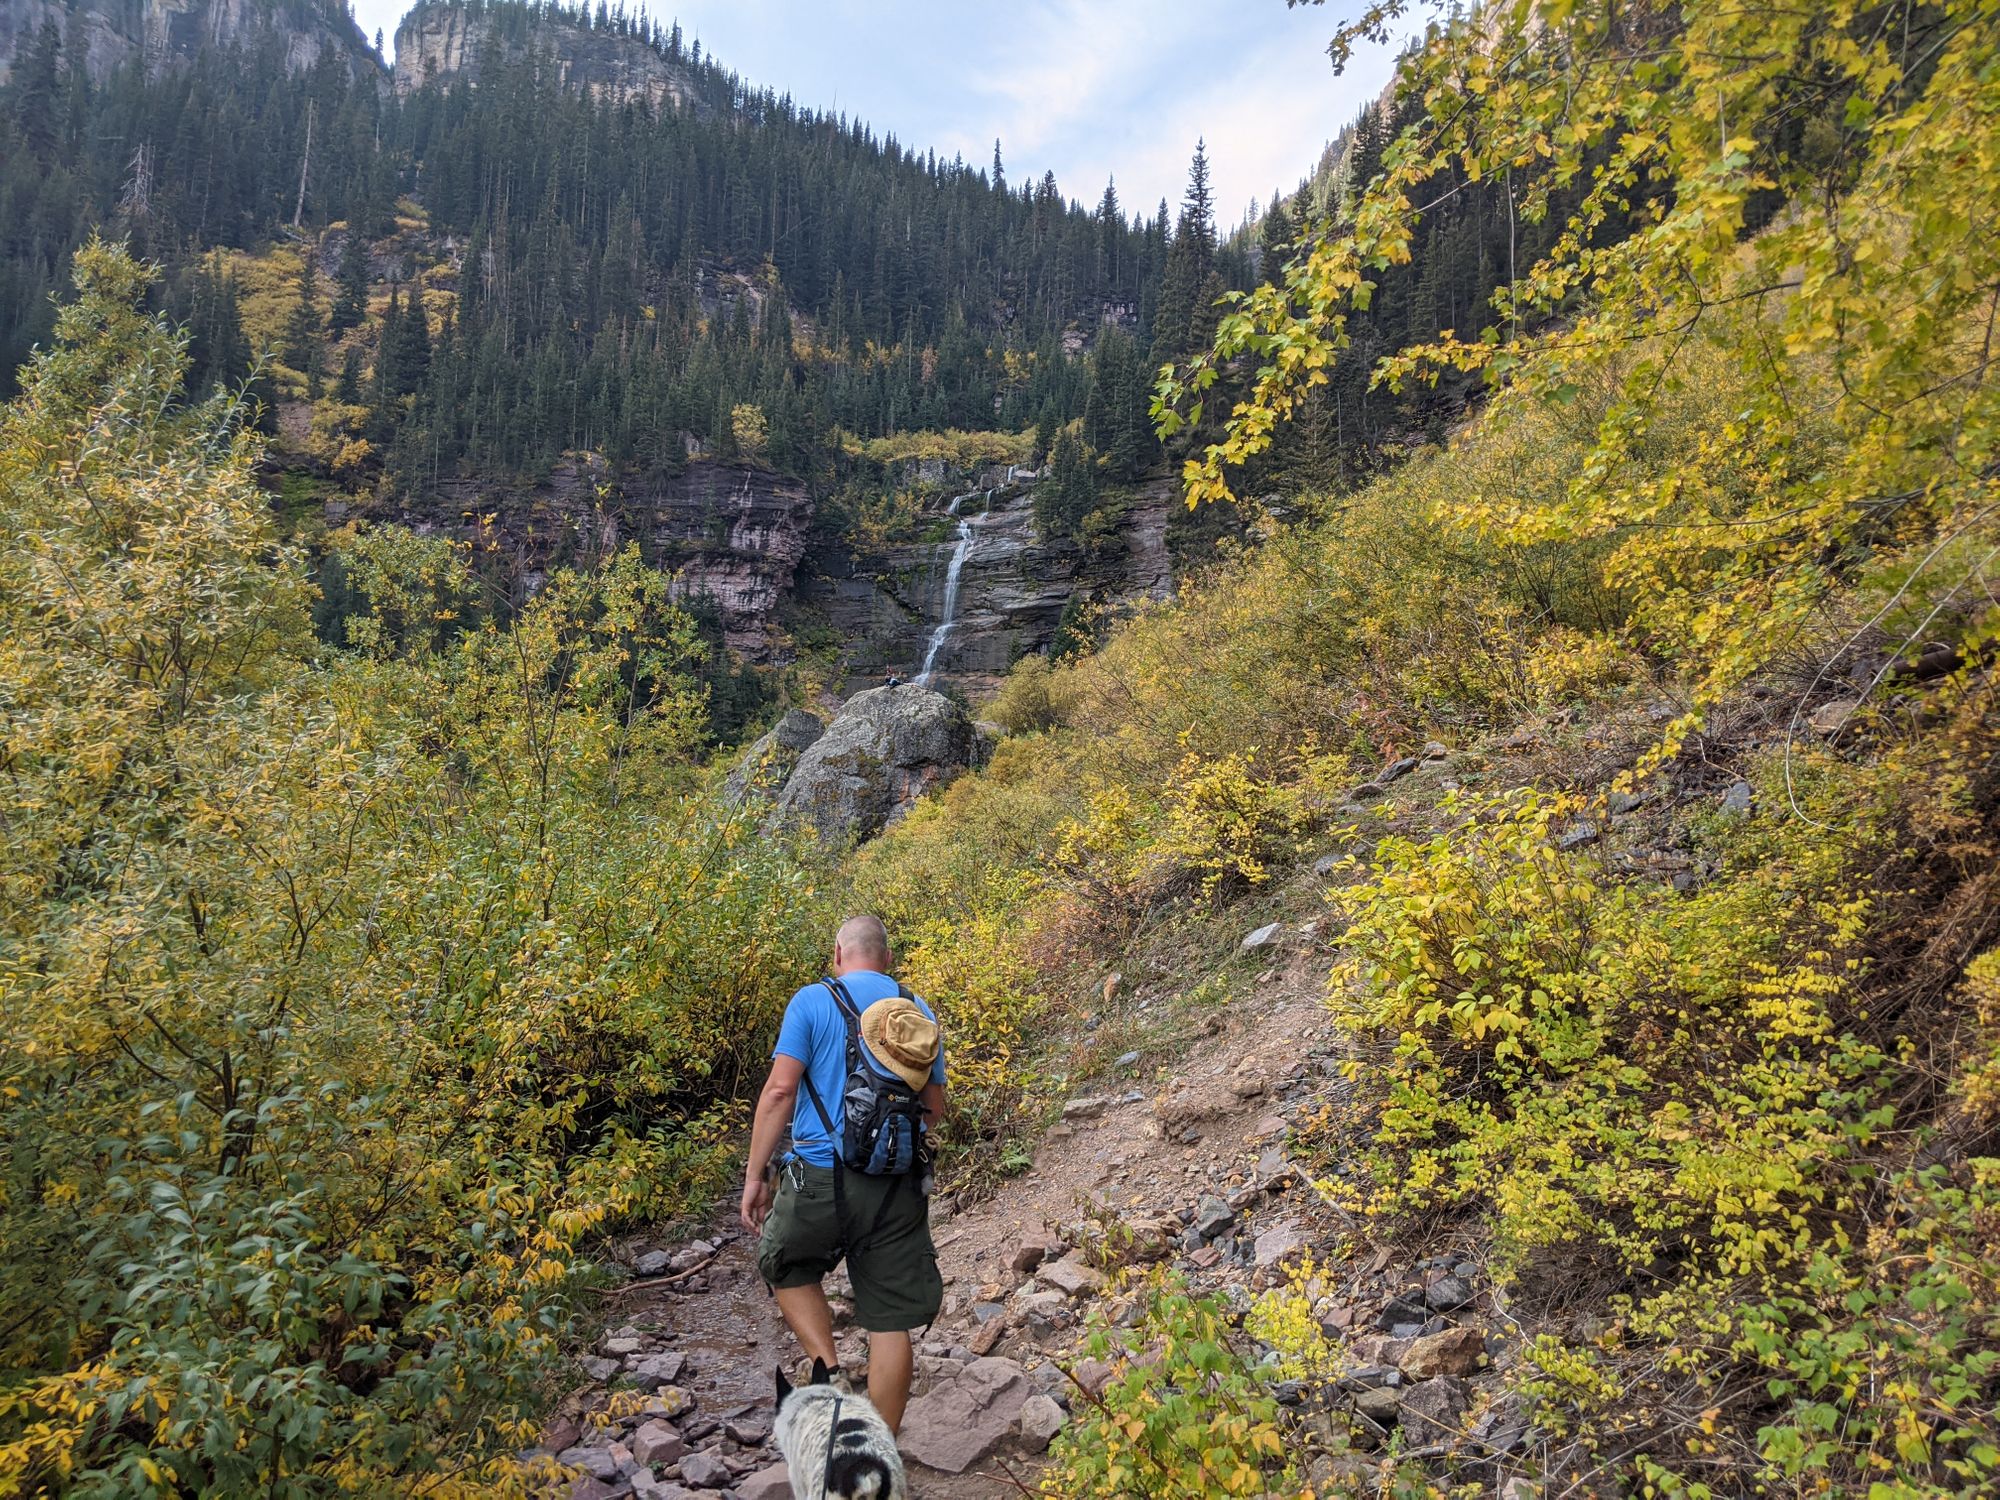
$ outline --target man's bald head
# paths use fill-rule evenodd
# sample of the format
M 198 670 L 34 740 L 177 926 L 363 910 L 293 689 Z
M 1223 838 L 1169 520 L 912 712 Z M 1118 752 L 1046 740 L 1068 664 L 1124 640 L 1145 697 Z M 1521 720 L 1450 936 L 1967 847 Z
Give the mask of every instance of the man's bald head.
M 888 938 L 884 924 L 874 915 L 863 914 L 849 917 L 838 930 L 834 958 L 834 969 L 836 976 L 846 972 L 864 970 L 887 974 L 891 960 Z

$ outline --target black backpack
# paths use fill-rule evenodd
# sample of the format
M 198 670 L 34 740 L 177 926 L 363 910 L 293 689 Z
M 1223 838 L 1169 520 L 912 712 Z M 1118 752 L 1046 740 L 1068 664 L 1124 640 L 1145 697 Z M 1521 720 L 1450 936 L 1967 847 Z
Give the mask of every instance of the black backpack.
M 882 1177 L 907 1173 L 922 1159 L 924 1106 L 919 1095 L 901 1077 L 877 1065 L 861 1041 L 858 1011 L 844 985 L 837 978 L 824 981 L 842 1016 L 846 1029 L 846 1078 L 842 1093 L 843 1127 L 838 1133 L 807 1069 L 804 1076 L 806 1091 L 829 1137 L 834 1140 L 838 1162 L 850 1170 Z M 909 998 L 899 983 L 897 995 Z

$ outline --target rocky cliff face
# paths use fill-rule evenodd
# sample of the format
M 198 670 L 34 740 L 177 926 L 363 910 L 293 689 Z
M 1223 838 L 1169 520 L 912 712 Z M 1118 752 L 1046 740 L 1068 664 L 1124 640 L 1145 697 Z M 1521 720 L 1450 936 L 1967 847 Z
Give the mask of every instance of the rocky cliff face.
M 1073 594 L 1113 607 L 1170 595 L 1174 576 L 1165 538 L 1174 485 L 1163 479 L 1141 489 L 1114 544 L 1088 557 L 1067 539 L 1042 539 L 1034 531 L 1032 489 L 1021 483 L 999 485 L 987 503 L 982 490 L 967 507 L 969 544 L 961 564 L 953 627 L 934 660 L 935 680 L 975 689 L 993 685 L 1019 657 L 1049 645 Z M 860 556 L 838 548 L 808 558 L 799 583 L 800 602 L 824 616 L 841 637 L 852 685 L 894 672 L 908 677 L 922 663 L 932 634 L 943 620 L 954 537 L 949 541 L 901 546 L 877 556 Z
M 73 39 L 82 41 L 88 73 L 99 81 L 132 58 L 144 58 L 149 68 L 227 45 L 253 46 L 275 37 L 284 49 L 288 68 L 295 72 L 311 68 L 328 52 L 341 59 L 354 77 L 386 78 L 386 72 L 345 10 L 325 0 L 0 0 L 0 81 L 6 81 L 20 52 L 33 45 L 45 23 L 53 22 L 68 46 Z
M 615 101 L 644 98 L 653 107 L 691 108 L 698 101 L 694 75 L 638 38 L 588 30 L 555 16 L 543 17 L 525 42 L 497 34 L 491 14 L 471 14 L 462 6 L 450 3 L 421 4 L 407 15 L 396 30 L 394 83 L 398 94 L 408 95 L 428 83 L 462 79 L 476 86 L 488 57 L 530 51 L 545 58 L 565 83 Z
M 602 556 L 635 542 L 648 563 L 676 575 L 679 595 L 713 601 L 728 645 L 755 662 L 769 659 L 771 620 L 790 589 L 805 546 L 813 505 L 802 484 L 756 469 L 697 461 L 680 474 L 660 480 L 619 474 L 594 459 L 577 459 L 560 465 L 544 482 L 533 486 L 499 486 L 475 480 L 446 480 L 435 503 L 412 505 L 383 519 L 498 546 L 510 553 L 524 590 L 533 588 L 549 568 Z
M 818 617 L 835 633 L 850 690 L 896 675 L 914 679 L 944 613 L 947 573 L 956 540 L 906 544 L 865 556 L 821 535 L 814 546 L 814 502 L 802 483 L 756 468 L 698 460 L 668 479 L 621 474 L 591 457 L 564 462 L 539 485 L 509 485 L 469 479 L 443 480 L 437 498 L 373 516 L 496 549 L 509 560 L 525 596 L 553 566 L 582 563 L 636 542 L 647 562 L 676 575 L 679 596 L 713 603 L 727 644 L 752 662 L 776 662 L 773 624 L 789 602 Z M 1141 488 L 1114 543 L 1089 556 L 1068 540 L 1037 537 L 1027 485 L 1002 486 L 966 505 L 969 541 L 960 571 L 953 629 L 936 655 L 934 682 L 976 691 L 994 686 L 1020 656 L 1047 648 L 1073 595 L 1112 609 L 1170 595 L 1174 581 L 1165 537 L 1175 487 L 1164 478 Z M 348 507 L 336 501 L 327 519 L 345 520 Z

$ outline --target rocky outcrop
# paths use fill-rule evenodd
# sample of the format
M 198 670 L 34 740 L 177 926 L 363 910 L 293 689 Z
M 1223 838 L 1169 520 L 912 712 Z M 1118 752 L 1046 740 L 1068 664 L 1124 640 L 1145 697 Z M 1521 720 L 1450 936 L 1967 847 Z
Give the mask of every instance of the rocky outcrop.
M 1114 608 L 1171 595 L 1174 574 L 1166 540 L 1167 522 L 1174 503 L 1171 480 L 1142 486 L 1113 541 L 1090 555 L 1065 538 L 1044 539 L 1034 526 L 1032 489 L 1007 471 L 970 475 L 928 469 L 916 477 L 927 486 L 951 486 L 983 478 L 998 478 L 985 511 L 983 486 L 967 505 L 974 539 L 961 570 L 956 626 L 934 664 L 938 680 L 973 689 L 991 686 L 1023 655 L 1044 649 L 1053 638 L 1073 594 Z M 954 535 L 936 542 L 903 545 L 870 556 L 835 547 L 809 555 L 800 580 L 800 601 L 826 618 L 840 637 L 851 683 L 877 679 L 891 671 L 908 673 L 920 662 L 942 612 Z
M 296 73 L 315 66 L 328 51 L 344 61 L 352 77 L 382 79 L 387 73 L 344 8 L 333 3 L 278 4 L 268 0 L 56 0 L 6 0 L 0 7 L 0 83 L 6 82 L 20 53 L 34 44 L 45 23 L 53 22 L 66 50 L 81 45 L 88 74 L 98 82 L 135 57 L 144 59 L 149 68 L 211 50 L 235 45 L 249 48 L 274 42 L 283 49 L 288 71 Z
M 804 752 L 822 737 L 825 727 L 816 716 L 799 709 L 788 711 L 774 728 L 754 742 L 741 758 L 725 782 L 725 798 L 737 803 L 753 790 L 764 795 L 776 795 L 790 778 Z
M 942 785 L 975 762 L 979 738 L 962 706 L 940 694 L 908 686 L 867 690 L 850 698 L 823 734 L 806 749 L 777 797 L 776 814 L 781 822 L 812 827 L 823 841 L 836 845 L 869 838 L 900 818 L 925 792 Z
M 647 562 L 675 575 L 676 597 L 712 604 L 728 646 L 754 661 L 769 658 L 770 625 L 779 603 L 789 592 L 804 549 L 813 507 L 804 485 L 762 469 L 697 461 L 673 477 L 651 477 L 623 472 L 589 456 L 568 459 L 534 486 L 498 485 L 470 479 L 447 479 L 440 484 L 435 502 L 411 502 L 385 519 L 510 549 L 524 595 L 550 567 L 587 561 L 636 542 Z
M 396 31 L 395 89 L 404 97 L 428 84 L 462 80 L 476 86 L 487 63 L 502 57 L 537 56 L 545 59 L 562 82 L 612 102 L 643 99 L 654 109 L 692 107 L 699 99 L 694 73 L 638 37 L 582 27 L 558 15 L 543 15 L 524 39 L 501 33 L 491 12 L 475 13 L 456 3 L 419 4 L 404 19 Z

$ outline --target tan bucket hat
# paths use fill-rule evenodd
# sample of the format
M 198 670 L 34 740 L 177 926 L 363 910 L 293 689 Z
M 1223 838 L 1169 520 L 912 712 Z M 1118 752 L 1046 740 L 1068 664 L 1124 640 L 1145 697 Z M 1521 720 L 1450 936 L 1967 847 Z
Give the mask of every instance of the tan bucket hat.
M 918 1092 L 928 1083 L 939 1051 L 940 1037 L 939 1025 L 908 998 L 898 996 L 876 1001 L 863 1011 L 860 1020 L 861 1035 L 874 1058 Z

